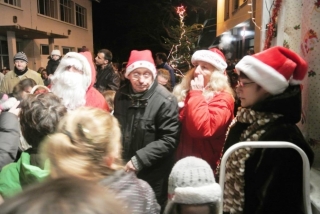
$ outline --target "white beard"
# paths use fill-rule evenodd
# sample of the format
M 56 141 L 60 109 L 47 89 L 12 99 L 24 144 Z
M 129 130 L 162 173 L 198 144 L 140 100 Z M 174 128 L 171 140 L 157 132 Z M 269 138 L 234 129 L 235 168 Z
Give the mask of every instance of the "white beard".
M 62 70 L 57 70 L 51 78 L 52 82 L 52 84 L 51 91 L 56 95 L 61 98 L 64 105 L 68 110 L 73 110 L 86 104 L 86 92 L 87 88 L 85 83 L 85 79 L 86 77 L 82 74 L 74 72 L 66 71 L 67 70 L 60 71 Z

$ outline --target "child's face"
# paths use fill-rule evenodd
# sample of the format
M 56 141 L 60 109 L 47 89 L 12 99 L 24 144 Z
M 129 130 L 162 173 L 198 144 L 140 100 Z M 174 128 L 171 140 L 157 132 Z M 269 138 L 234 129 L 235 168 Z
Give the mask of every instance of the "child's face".
M 57 60 L 61 57 L 57 55 L 52 55 L 51 58 L 56 61 Z
M 210 210 L 209 205 L 205 204 L 206 205 L 190 205 L 185 204 L 181 205 L 181 210 L 180 214 L 210 214 Z

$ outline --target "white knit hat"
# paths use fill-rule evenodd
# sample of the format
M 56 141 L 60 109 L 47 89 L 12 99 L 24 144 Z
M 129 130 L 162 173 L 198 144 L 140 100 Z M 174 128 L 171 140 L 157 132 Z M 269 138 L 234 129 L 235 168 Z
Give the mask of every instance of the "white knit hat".
M 205 161 L 199 158 L 193 157 L 186 157 L 177 162 L 173 168 L 169 177 L 169 182 L 168 191 L 169 201 L 166 210 L 170 209 L 174 203 L 185 204 L 202 204 L 216 202 L 220 202 L 222 192 L 220 185 L 215 182 L 214 174 L 209 164 Z
M 197 61 L 201 61 L 206 62 L 212 65 L 216 68 L 222 73 L 224 72 L 227 67 L 227 65 L 226 60 L 224 54 L 218 49 L 216 48 L 212 48 L 208 50 L 199 50 L 194 53 L 191 60 L 192 64 L 195 64 Z
M 61 56 L 60 50 L 53 50 L 52 49 L 51 56 L 54 55 Z

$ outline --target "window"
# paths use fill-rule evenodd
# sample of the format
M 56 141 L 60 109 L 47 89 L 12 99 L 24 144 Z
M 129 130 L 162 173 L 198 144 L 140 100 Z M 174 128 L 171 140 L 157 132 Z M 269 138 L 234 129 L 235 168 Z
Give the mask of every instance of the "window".
M 230 19 L 229 18 L 229 0 L 225 0 L 225 7 L 224 20 Z
M 8 45 L 7 41 L 5 41 L 1 40 L 0 43 L 0 68 L 4 68 L 4 67 L 8 68 L 10 67 L 9 64 L 8 47 Z
M 236 11 L 239 7 L 239 0 L 234 0 L 233 3 L 233 11 Z
M 40 49 L 41 55 L 49 55 L 49 45 L 40 45 Z
M 73 15 L 72 15 L 74 11 L 73 10 L 73 1 L 69 0 L 60 0 L 60 20 L 66 22 L 70 23 L 74 23 Z
M 40 14 L 54 18 L 56 18 L 56 2 L 53 0 L 38 0 L 38 13 Z
M 21 7 L 21 3 L 20 0 L 4 0 L 4 3 L 6 3 L 14 6 Z
M 63 55 L 67 54 L 69 52 L 73 51 L 73 48 L 69 47 L 62 47 Z
M 234 0 L 233 3 L 233 11 L 235 11 L 240 7 L 244 5 L 247 1 L 248 0 Z
M 81 27 L 85 28 L 87 27 L 86 12 L 86 8 L 85 8 L 81 6 L 76 4 L 76 25 Z

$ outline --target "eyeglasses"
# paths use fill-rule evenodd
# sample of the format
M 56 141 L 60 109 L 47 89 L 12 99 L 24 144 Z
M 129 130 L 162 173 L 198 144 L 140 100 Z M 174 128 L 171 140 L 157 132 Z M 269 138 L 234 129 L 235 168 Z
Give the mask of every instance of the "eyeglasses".
M 244 86 L 251 84 L 256 82 L 250 82 L 244 83 L 240 81 L 237 81 L 237 87 L 246 87 Z
M 150 78 L 152 75 L 151 73 L 147 72 L 142 74 L 138 73 L 134 73 L 132 74 L 132 78 L 136 80 L 140 79 L 141 75 L 142 76 L 146 79 Z

